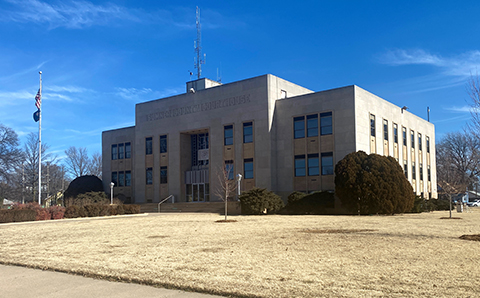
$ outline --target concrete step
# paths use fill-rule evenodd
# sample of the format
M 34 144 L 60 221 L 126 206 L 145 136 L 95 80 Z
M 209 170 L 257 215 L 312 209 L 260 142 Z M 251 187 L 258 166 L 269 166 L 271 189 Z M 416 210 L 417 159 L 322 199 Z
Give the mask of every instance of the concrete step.
M 182 212 L 211 213 L 224 214 L 224 210 L 225 206 L 224 202 L 201 202 L 189 203 L 182 202 L 178 203 L 165 203 L 161 204 L 161 212 Z M 141 212 L 146 213 L 154 213 L 158 212 L 158 203 L 147 203 L 145 204 L 140 204 Z M 228 214 L 241 214 L 240 203 L 238 202 L 228 202 Z

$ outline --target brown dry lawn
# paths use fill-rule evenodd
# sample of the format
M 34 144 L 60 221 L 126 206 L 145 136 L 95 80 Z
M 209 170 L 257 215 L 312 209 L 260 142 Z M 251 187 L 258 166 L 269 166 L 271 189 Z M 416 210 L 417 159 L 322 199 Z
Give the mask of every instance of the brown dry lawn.
M 480 242 L 458 239 L 465 234 L 480 234 L 480 209 L 470 213 L 454 213 L 456 220 L 443 219 L 449 212 L 440 212 L 386 216 L 234 216 L 236 222 L 216 223 L 224 217 L 213 214 L 163 214 L 152 216 L 115 217 L 102 219 L 63 220 L 52 222 L 0 225 L 0 262 L 53 270 L 123 281 L 128 281 L 235 297 L 480 297 Z

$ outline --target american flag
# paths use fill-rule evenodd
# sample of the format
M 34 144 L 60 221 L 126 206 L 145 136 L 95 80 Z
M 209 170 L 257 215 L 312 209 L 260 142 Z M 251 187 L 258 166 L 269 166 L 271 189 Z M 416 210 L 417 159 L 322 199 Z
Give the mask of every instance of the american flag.
M 41 93 L 40 89 L 39 89 L 35 97 L 36 102 L 35 104 L 38 110 L 39 108 L 40 110 L 41 104 Z

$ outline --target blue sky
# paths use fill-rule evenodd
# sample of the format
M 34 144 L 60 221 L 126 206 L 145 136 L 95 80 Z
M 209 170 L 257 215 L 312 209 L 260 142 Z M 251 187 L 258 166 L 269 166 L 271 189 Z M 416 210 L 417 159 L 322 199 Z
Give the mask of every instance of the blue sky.
M 431 109 L 430 120 L 436 125 L 437 141 L 446 133 L 461 130 L 469 119 L 469 99 L 466 89 L 467 80 L 480 69 L 480 38 L 479 1 L 297 1 L 231 1 L 86 1 L 0 0 L 0 66 L 0 123 L 13 128 L 24 142 L 27 133 L 38 133 L 38 125 L 33 121 L 34 99 L 39 83 L 38 71 L 43 71 L 42 141 L 50 146 L 50 151 L 61 157 L 69 146 L 86 147 L 90 153 L 101 151 L 101 131 L 134 125 L 136 103 L 185 92 L 185 82 L 190 80 L 189 70 L 194 72 L 195 6 L 201 9 L 202 47 L 207 56 L 202 75 L 215 80 L 220 74 L 223 84 L 269 73 L 317 91 L 355 84 L 399 106 L 407 106 L 412 113 L 425 118 L 427 105 Z

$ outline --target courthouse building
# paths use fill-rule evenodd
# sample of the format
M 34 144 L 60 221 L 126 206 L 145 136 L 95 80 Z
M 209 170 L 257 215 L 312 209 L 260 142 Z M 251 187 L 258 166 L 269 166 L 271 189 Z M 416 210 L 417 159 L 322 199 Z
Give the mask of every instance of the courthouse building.
M 311 192 L 323 190 L 334 191 L 334 165 L 346 155 L 359 150 L 394 157 L 402 167 L 416 194 L 429 198 L 437 198 L 435 152 L 435 134 L 434 125 L 387 101 L 355 85 L 325 91 L 315 92 L 272 75 L 265 75 L 223 85 L 207 78 L 187 82 L 186 93 L 137 104 L 135 115 L 135 126 L 102 132 L 103 177 L 105 190 L 109 190 L 111 180 L 115 183 L 114 194 L 121 194 L 134 203 L 157 202 L 173 194 L 176 202 L 197 202 L 220 201 L 214 194 L 220 183 L 217 177 L 221 169 L 229 169 L 233 180 L 240 173 L 243 177 L 240 182 L 242 191 L 257 187 L 274 191 L 285 199 L 293 191 Z

